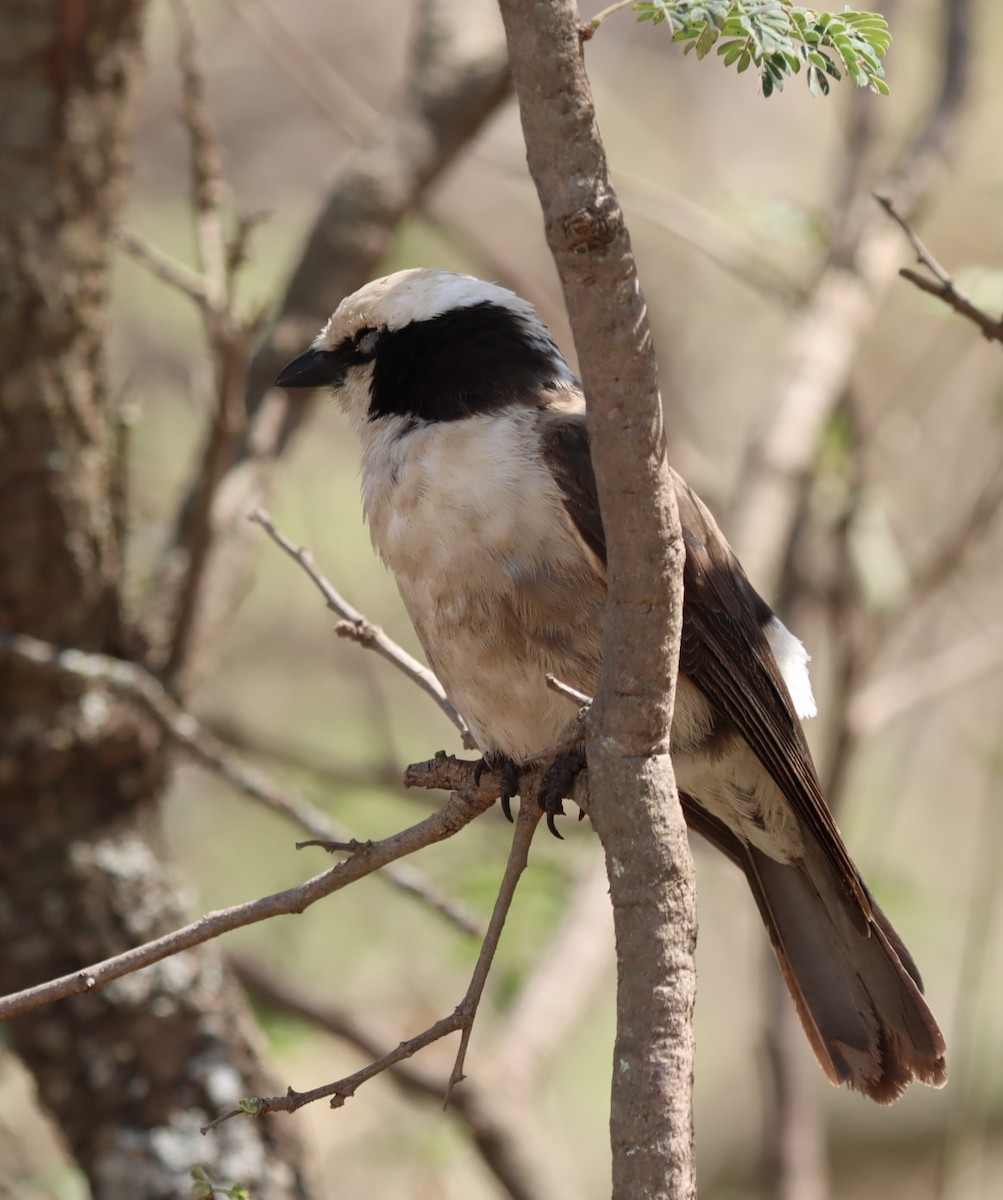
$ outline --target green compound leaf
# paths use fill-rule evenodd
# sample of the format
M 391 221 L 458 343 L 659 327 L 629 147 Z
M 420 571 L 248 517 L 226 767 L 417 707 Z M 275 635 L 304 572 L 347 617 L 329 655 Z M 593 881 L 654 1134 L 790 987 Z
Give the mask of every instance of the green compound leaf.
M 836 13 L 811 9 L 788 0 L 647 0 L 633 4 L 637 20 L 668 25 L 672 39 L 701 60 L 713 49 L 726 67 L 734 66 L 740 75 L 751 66 L 757 67 L 764 97 L 783 90 L 785 81 L 806 65 L 805 77 L 811 94 L 829 94 L 830 80 L 843 78 L 837 60 L 854 83 L 884 96 L 889 94 L 881 61 L 892 42 L 887 22 L 880 13 L 847 11 Z

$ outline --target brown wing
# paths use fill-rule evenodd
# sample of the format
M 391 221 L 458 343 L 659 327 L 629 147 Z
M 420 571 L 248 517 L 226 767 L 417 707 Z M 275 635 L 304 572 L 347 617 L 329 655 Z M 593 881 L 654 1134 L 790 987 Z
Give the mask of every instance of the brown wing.
M 683 625 L 679 668 L 708 700 L 716 714 L 732 725 L 748 744 L 796 814 L 801 827 L 810 833 L 865 916 L 871 915 L 866 892 L 827 807 L 799 721 L 763 629 L 774 614 L 755 591 L 708 510 L 679 476 L 672 472 L 685 544 Z M 561 415 L 547 420 L 543 437 L 544 456 L 561 488 L 566 508 L 584 540 L 605 563 L 605 542 L 590 457 L 584 414 Z

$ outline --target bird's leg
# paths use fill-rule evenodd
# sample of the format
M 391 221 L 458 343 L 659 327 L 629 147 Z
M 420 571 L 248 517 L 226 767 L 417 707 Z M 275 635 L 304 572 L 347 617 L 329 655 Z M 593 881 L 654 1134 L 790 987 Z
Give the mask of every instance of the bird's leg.
M 564 815 L 563 798 L 570 795 L 576 778 L 587 767 L 582 747 L 576 747 L 568 752 L 558 755 L 545 773 L 538 795 L 538 802 L 547 816 L 547 827 L 556 838 L 562 838 L 555 825 L 555 816 Z M 580 811 L 579 820 L 585 814 Z
M 481 776 L 485 770 L 498 773 L 501 781 L 500 798 L 502 811 L 509 822 L 513 821 L 511 810 L 511 800 L 519 794 L 521 773 L 518 764 L 513 760 L 504 756 L 486 755 L 474 767 L 474 781 L 479 787 Z

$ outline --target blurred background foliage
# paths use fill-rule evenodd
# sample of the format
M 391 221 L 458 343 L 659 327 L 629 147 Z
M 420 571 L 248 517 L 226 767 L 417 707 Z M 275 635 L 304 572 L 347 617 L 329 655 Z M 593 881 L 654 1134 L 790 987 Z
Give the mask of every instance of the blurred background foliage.
M 883 5 L 895 35 L 886 63 L 889 100 L 837 86 L 824 102 L 798 86 L 763 104 L 754 80 L 684 58 L 659 29 L 637 27 L 628 12 L 608 21 L 586 49 L 600 123 L 631 231 L 661 359 L 673 461 L 727 524 L 746 446 L 764 420 L 786 368 L 779 351 L 827 252 L 857 121 L 874 126 L 865 170 L 876 176 L 924 110 L 942 49 L 937 0 Z M 986 647 L 986 667 L 877 726 L 853 754 L 840 822 L 860 867 L 915 954 L 951 1048 L 952 1084 L 940 1094 L 916 1086 L 890 1111 L 814 1079 L 829 1124 L 833 1196 L 974 1199 L 1003 1193 L 1003 947 L 997 886 L 1001 869 L 1000 645 Z M 843 416 L 830 422 L 817 467 L 803 542 L 804 572 L 827 572 L 825 527 L 838 520 L 850 490 L 861 493 L 852 548 L 874 612 L 909 585 L 910 570 L 978 491 L 1003 448 L 1003 351 L 937 302 L 896 280 L 869 324 L 851 375 L 852 430 Z M 206 721 L 258 748 L 270 769 L 361 837 L 380 837 L 416 820 L 435 798 L 392 783 L 406 763 L 460 747 L 444 717 L 382 660 L 341 639 L 305 576 L 263 539 L 255 582 L 195 703 Z M 337 162 L 392 99 L 403 69 L 413 12 L 398 0 L 291 0 L 273 12 L 351 97 L 339 126 L 325 116 L 255 31 L 256 0 L 204 0 L 198 7 L 211 100 L 235 208 L 267 211 L 241 284 L 247 304 L 274 305 Z M 232 934 L 227 944 L 317 998 L 363 1016 L 389 1048 L 451 1009 L 463 992 L 477 943 L 373 877 L 307 912 Z M 755 1181 L 761 1134 L 763 929 L 738 873 L 698 845 L 700 919 L 696 1124 L 703 1197 L 764 1196 Z M 113 366 L 133 438 L 131 579 L 138 591 L 160 550 L 204 420 L 210 369 L 192 305 L 121 254 L 115 280 Z M 385 269 L 434 264 L 495 278 L 533 300 L 570 358 L 571 341 L 524 156 L 516 108 L 510 102 L 401 230 Z M 319 1104 L 294 1116 L 322 1163 L 330 1197 L 485 1198 L 500 1194 L 448 1113 L 405 1099 L 384 1076 L 336 1113 Z M 1001 145 L 1003 9 L 986 0 L 973 5 L 973 83 L 945 176 L 918 224 L 927 243 L 989 311 L 1003 311 L 1003 159 Z M 339 413 L 326 401 L 280 470 L 270 511 L 281 530 L 305 546 L 347 598 L 407 648 L 420 653 L 390 578 L 372 554 L 359 512 L 356 450 Z M 294 851 L 297 833 L 196 769 L 179 765 L 165 812 L 172 846 L 195 912 L 234 903 L 299 882 L 325 866 L 320 850 Z M 614 981 L 608 968 L 579 1021 L 565 1023 L 560 1004 L 538 1013 L 558 1052 L 541 1086 L 537 1111 L 555 1162 L 584 1200 L 608 1195 L 607 1121 Z M 191 262 L 193 243 L 173 25 L 165 5 L 151 6 L 128 224 L 166 251 Z M 590 825 L 567 820 L 562 844 L 540 837 L 504 937 L 466 1069 L 476 1077 L 479 1049 L 538 962 L 595 847 Z M 1000 624 L 1003 540 L 996 521 L 931 597 L 892 629 L 871 669 L 878 680 Z M 417 862 L 444 890 L 487 919 L 512 831 L 495 810 Z M 12 1102 L 28 1085 L 5 1063 L 0 1088 L 3 1137 L 21 1146 L 15 1197 L 82 1195 L 42 1117 Z M 361 1066 L 360 1055 L 296 1019 L 260 1009 L 282 1087 L 310 1088 Z M 833 689 L 841 630 L 809 595 L 797 608 L 822 704 Z M 497 25 L 492 3 L 469 3 L 470 23 Z M 426 1050 L 424 1061 L 448 1073 L 453 1045 Z M 850 478 L 848 445 L 859 437 L 864 478 Z M 811 732 L 825 762 L 825 725 Z

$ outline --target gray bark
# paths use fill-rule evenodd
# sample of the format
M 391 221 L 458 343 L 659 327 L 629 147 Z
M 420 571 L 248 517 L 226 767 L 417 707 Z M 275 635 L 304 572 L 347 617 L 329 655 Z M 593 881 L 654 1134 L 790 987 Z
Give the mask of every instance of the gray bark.
M 681 622 L 683 546 L 665 455 L 665 437 L 650 335 L 627 232 L 608 172 L 583 63 L 577 6 L 570 0 L 532 6 L 513 0 L 500 0 L 531 170 L 539 194 L 548 238 L 562 281 L 586 392 L 594 463 L 608 551 L 609 587 L 602 676 L 590 721 L 588 752 L 592 818 L 606 853 L 616 933 L 618 968 L 617 1033 L 614 1054 L 611 1120 L 614 1200 L 681 1198 L 695 1195 L 691 1104 L 696 917 L 692 862 L 669 757 L 669 737 Z

